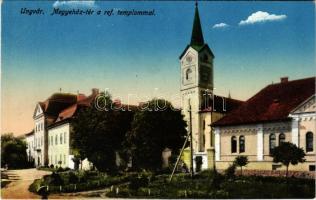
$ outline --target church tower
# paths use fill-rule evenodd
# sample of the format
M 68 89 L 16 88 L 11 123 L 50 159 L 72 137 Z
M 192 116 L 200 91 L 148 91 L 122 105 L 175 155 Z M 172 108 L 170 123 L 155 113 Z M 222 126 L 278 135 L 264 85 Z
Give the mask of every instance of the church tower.
M 201 109 L 208 107 L 208 102 L 211 97 L 212 99 L 213 89 L 213 63 L 214 55 L 208 45 L 204 41 L 204 39 L 199 14 L 198 5 L 196 2 L 195 6 L 195 10 L 191 40 L 190 44 L 184 50 L 180 57 L 181 73 L 181 87 L 180 87 L 182 99 L 182 111 L 189 126 L 189 107 L 191 106 L 192 123 L 193 151 L 193 155 L 207 151 L 204 149 L 205 137 L 202 129 L 206 126 L 202 121 L 200 115 Z

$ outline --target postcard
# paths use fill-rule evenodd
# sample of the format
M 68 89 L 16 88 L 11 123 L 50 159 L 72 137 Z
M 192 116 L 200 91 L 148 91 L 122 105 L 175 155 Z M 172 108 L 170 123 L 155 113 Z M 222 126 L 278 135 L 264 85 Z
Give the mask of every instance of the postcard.
M 46 1 L 32 0 L 18 1 L 2 0 L 1 8 L 1 198 L 6 199 L 87 199 L 91 198 L 198 199 L 248 199 L 315 198 L 316 125 L 315 72 L 315 3 L 311 1 L 135 1 L 57 0 Z

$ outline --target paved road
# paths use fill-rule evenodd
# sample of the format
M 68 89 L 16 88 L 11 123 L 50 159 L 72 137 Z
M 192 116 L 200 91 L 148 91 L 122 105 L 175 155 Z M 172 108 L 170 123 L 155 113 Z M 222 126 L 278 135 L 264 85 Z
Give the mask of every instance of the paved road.
M 33 168 L 33 169 L 12 170 L 9 170 L 5 172 L 9 177 L 9 181 L 13 181 L 7 185 L 6 186 L 6 187 L 1 189 L 1 198 L 4 199 L 38 199 L 42 198 L 40 196 L 35 194 L 28 191 L 28 188 L 35 179 L 39 179 L 45 175 L 49 174 L 52 172 L 38 170 Z

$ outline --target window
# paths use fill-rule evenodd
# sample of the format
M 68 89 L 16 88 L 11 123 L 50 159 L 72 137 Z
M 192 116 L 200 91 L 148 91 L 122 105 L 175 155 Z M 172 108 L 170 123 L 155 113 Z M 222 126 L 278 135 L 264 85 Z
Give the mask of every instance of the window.
M 245 152 L 245 137 L 244 136 L 240 136 L 239 139 L 239 151 L 240 153 Z
M 286 134 L 282 133 L 279 135 L 279 145 L 284 142 L 285 142 L 285 135 Z
M 56 134 L 55 136 L 55 145 L 59 144 L 58 143 L 58 138 Z
M 192 70 L 191 69 L 187 69 L 186 72 L 186 80 L 191 80 L 192 78 Z
M 203 130 L 205 130 L 205 120 L 203 120 Z
M 311 132 L 307 132 L 306 135 L 306 152 L 312 152 L 313 150 L 313 133 Z
M 66 144 L 66 132 L 64 132 L 64 144 Z
M 50 138 L 48 138 L 48 147 L 50 144 Z
M 237 140 L 235 136 L 232 136 L 231 141 L 231 151 L 232 153 L 236 153 L 237 151 Z
M 55 164 L 57 164 L 57 155 L 55 155 Z
M 51 141 L 51 145 L 53 145 L 53 136 L 50 137 Z
M 315 171 L 315 165 L 309 165 L 309 171 Z
M 62 132 L 60 135 L 60 144 L 62 144 L 63 143 Z
M 208 60 L 208 56 L 205 54 L 204 53 L 203 60 L 205 62 L 209 61 Z
M 62 163 L 66 164 L 66 155 L 64 155 L 64 162 Z
M 276 145 L 276 139 L 275 134 L 271 133 L 273 134 L 270 134 L 269 139 L 269 153 L 271 154 Z

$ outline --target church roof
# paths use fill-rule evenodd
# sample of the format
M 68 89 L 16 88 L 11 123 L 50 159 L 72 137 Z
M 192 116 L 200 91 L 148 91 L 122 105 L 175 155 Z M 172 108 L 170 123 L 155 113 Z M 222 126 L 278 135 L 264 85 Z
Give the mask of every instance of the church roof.
M 210 48 L 209 47 L 204 41 L 203 33 L 201 24 L 199 14 L 197 3 L 196 4 L 195 9 L 195 13 L 194 18 L 190 44 L 188 45 L 187 46 L 180 56 L 180 60 L 181 59 L 189 47 L 191 47 L 197 51 L 199 52 L 205 49 L 214 57 L 214 55 Z
M 290 112 L 294 109 L 304 101 L 310 97 L 315 94 L 315 76 L 310 78 L 300 79 L 298 80 L 288 81 L 285 79 L 279 83 L 275 84 L 271 84 L 267 86 L 260 91 L 244 103 L 239 107 L 221 119 L 213 123 L 212 126 L 224 126 L 246 124 L 260 123 L 278 121 L 288 120 Z
M 203 46 L 204 44 L 204 40 L 202 30 L 199 14 L 197 3 L 196 2 L 195 10 L 195 14 L 193 24 L 191 39 L 191 41 L 190 45 L 192 46 L 196 45 L 197 46 Z
M 237 108 L 243 103 L 245 102 L 235 99 L 224 97 L 215 95 L 214 94 L 213 99 L 210 100 L 210 107 L 205 108 L 200 111 L 201 113 L 206 112 L 215 112 L 224 113 L 228 113 Z

